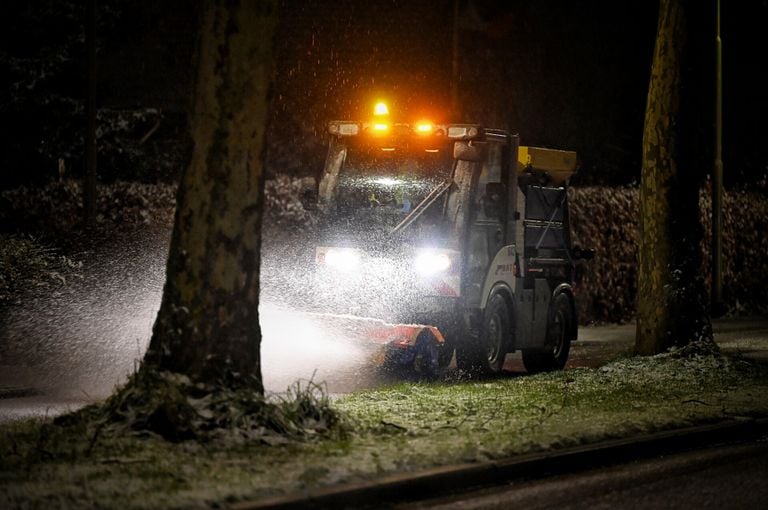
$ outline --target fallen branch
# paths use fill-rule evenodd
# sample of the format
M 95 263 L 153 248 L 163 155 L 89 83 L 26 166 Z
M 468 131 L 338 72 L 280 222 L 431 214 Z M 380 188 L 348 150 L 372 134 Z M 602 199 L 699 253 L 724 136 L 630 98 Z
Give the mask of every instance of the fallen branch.
M 682 404 L 696 403 L 697 404 L 708 406 L 714 406 L 714 404 L 710 404 L 700 400 L 696 399 L 688 399 L 690 400 L 686 400 L 682 401 Z
M 407 431 L 407 428 L 397 424 L 385 421 L 386 420 L 381 420 L 381 424 L 405 431 Z
M 137 458 L 133 459 L 125 458 L 106 458 L 99 461 L 102 464 L 112 464 L 127 465 L 143 463 L 153 461 L 149 458 Z
M 156 122 L 153 126 L 139 141 L 139 145 L 142 145 L 156 132 L 160 125 L 161 121 L 161 117 L 158 117 L 157 121 Z

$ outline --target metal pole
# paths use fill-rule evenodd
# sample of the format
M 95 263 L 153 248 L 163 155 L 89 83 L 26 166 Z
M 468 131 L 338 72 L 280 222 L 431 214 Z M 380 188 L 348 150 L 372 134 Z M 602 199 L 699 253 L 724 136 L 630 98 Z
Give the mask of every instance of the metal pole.
M 723 186 L 722 137 L 722 45 L 720 27 L 720 0 L 716 0 L 716 71 L 715 128 L 715 154 L 712 185 L 712 286 L 711 305 L 713 315 L 717 316 L 722 314 L 723 310 L 722 263 L 722 220 Z
M 458 85 L 459 77 L 459 37 L 458 33 L 459 17 L 459 0 L 453 0 L 453 22 L 452 45 L 452 68 L 451 91 L 451 113 L 453 117 L 452 121 L 460 121 Z
M 97 163 L 96 146 L 96 46 L 95 34 L 96 18 L 96 0 L 89 0 L 86 5 L 85 41 L 87 56 L 86 100 L 85 109 L 86 120 L 85 149 L 84 208 L 84 221 L 87 226 L 94 226 L 96 214 L 96 167 Z

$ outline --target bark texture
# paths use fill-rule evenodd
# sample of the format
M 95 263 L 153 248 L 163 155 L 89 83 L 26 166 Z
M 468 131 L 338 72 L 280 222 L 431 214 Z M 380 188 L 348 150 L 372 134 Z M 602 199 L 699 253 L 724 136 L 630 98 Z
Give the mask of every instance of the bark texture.
M 695 2 L 684 0 L 662 0 L 660 4 L 659 21 L 645 118 L 640 196 L 640 241 L 638 280 L 636 353 L 655 354 L 674 346 L 682 346 L 698 340 L 711 340 L 712 336 L 701 269 L 700 243 L 702 231 L 699 215 L 698 192 L 706 169 L 700 166 L 701 154 L 696 148 L 701 117 L 697 110 L 699 96 L 696 92 L 697 81 L 703 78 L 696 53 L 704 47 L 692 38 L 706 35 L 688 30 L 691 17 Z
M 183 175 L 178 192 L 176 213 L 162 301 L 145 363 L 161 369 L 184 374 L 198 382 L 247 382 L 261 392 L 260 347 L 261 335 L 258 316 L 260 239 L 264 181 L 263 164 L 269 88 L 271 83 L 273 35 L 277 19 L 277 4 L 275 0 L 207 1 L 198 49 L 196 82 L 191 125 L 194 148 L 191 164 Z

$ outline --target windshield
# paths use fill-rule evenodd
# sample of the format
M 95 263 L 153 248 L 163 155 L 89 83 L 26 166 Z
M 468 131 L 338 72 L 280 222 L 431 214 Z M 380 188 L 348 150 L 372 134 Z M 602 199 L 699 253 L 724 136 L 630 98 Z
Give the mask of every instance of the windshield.
M 450 174 L 452 157 L 447 147 L 429 149 L 404 147 L 349 147 L 342 168 L 339 173 L 335 197 L 336 213 L 371 227 L 392 228 L 408 214 L 436 187 L 440 185 Z

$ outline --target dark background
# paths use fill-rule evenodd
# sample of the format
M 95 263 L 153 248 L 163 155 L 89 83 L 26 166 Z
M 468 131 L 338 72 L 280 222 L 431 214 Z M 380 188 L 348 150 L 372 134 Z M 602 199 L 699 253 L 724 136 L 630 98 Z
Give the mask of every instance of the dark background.
M 460 1 L 460 120 L 519 131 L 523 144 L 578 150 L 582 166 L 574 184 L 631 185 L 639 180 L 643 119 L 658 9 L 657 2 L 645 0 L 610 1 L 518 0 L 504 2 Z M 450 91 L 453 2 L 420 0 L 352 1 L 285 1 L 276 41 L 276 59 L 267 171 L 297 176 L 318 175 L 323 164 L 325 122 L 332 118 L 355 118 L 367 114 L 374 98 L 388 98 L 396 113 L 428 115 L 437 120 L 450 120 Z M 173 182 L 186 164 L 191 144 L 187 132 L 198 16 L 203 0 L 106 0 L 98 2 L 99 179 Z M 7 85 L 0 90 L 0 136 L 2 140 L 0 190 L 43 181 L 82 174 L 83 98 L 85 89 L 84 6 L 76 1 L 39 0 L 6 3 L 0 21 L 0 79 Z M 768 189 L 768 111 L 766 65 L 768 1 L 764 0 L 723 1 L 725 159 L 726 187 Z M 713 132 L 713 82 L 704 80 L 695 91 L 703 112 L 702 133 Z M 711 47 L 714 60 L 714 0 L 695 4 L 711 4 L 711 19 L 691 35 Z M 711 161 L 711 145 L 701 144 L 704 161 Z

